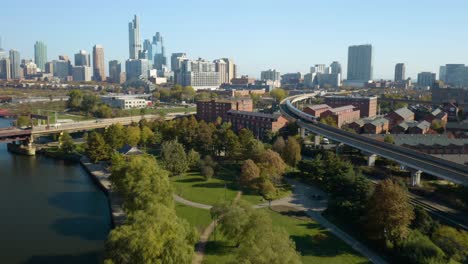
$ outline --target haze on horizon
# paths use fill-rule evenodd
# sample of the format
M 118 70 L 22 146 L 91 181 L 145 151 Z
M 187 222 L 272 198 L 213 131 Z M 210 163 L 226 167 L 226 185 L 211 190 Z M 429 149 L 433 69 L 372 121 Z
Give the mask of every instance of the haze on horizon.
M 82 0 L 78 5 L 63 1 L 46 0 L 25 2 L 9 1 L 2 3 L 2 13 L 0 17 L 2 44 L 3 49 L 18 49 L 21 53 L 21 58 L 33 58 L 33 47 L 36 40 L 44 40 L 48 47 L 48 60 L 56 59 L 60 53 L 71 57 L 81 49 L 91 52 L 93 44 L 104 45 L 106 61 L 117 59 L 123 62 L 128 58 L 128 23 L 136 13 L 140 18 L 142 39 L 152 37 L 158 30 L 164 37 L 168 56 L 174 52 L 185 52 L 192 60 L 201 57 L 208 60 L 224 57 L 232 57 L 239 67 L 239 73 L 259 77 L 261 71 L 274 67 L 282 73 L 293 72 L 307 72 L 312 64 L 329 64 L 336 59 L 341 63 L 346 74 L 347 50 L 349 45 L 371 43 L 374 48 L 374 78 L 392 79 L 396 62 L 406 63 L 407 76 L 415 80 L 418 72 L 427 71 L 438 73 L 439 66 L 448 63 L 468 63 L 468 37 L 466 33 L 468 2 L 462 0 L 434 1 L 407 1 L 333 0 L 323 1 L 293 0 L 286 2 L 277 0 L 235 1 L 191 0 L 159 1 L 98 1 Z

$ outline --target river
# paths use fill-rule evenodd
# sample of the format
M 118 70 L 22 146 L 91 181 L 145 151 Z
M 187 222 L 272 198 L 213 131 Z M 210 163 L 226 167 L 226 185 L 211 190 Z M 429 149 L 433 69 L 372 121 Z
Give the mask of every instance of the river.
M 104 244 L 110 229 L 110 216 L 107 198 L 103 192 L 96 186 L 90 177 L 79 164 L 55 160 L 41 156 L 30 157 L 11 154 L 6 149 L 6 144 L 2 143 L 0 147 L 0 263 L 10 264 L 23 263 L 27 264 L 44 263 L 102 263 Z M 0 127 L 7 127 L 10 120 L 0 119 Z

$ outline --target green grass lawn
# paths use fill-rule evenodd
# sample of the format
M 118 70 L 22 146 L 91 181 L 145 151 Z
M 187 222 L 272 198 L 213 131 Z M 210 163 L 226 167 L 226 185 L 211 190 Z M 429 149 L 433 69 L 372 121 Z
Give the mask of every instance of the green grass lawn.
M 227 172 L 221 170 L 215 173 L 217 174 L 213 178 L 207 181 L 197 172 L 189 173 L 185 175 L 172 177 L 171 179 L 175 188 L 175 192 L 182 197 L 191 201 L 211 205 L 213 205 L 220 201 L 226 201 L 224 200 L 232 201 L 235 197 L 239 189 L 239 187 L 236 182 L 228 179 L 231 177 Z M 243 194 L 241 198 L 253 204 L 258 204 L 263 202 L 261 195 L 251 194 Z
M 296 242 L 296 249 L 301 253 L 303 263 L 336 263 L 340 264 L 363 263 L 370 263 L 367 259 L 361 256 L 346 244 L 324 229 L 314 221 L 303 217 L 299 218 L 288 216 L 267 209 L 273 220 L 273 225 L 286 229 L 290 236 Z M 206 249 L 205 259 L 204 264 L 224 263 L 235 260 L 235 247 L 218 233 L 216 242 L 212 235 Z M 313 237 L 321 232 L 326 236 L 319 241 Z
M 196 208 L 191 207 L 176 203 L 175 209 L 178 216 L 187 220 L 190 224 L 198 229 L 200 233 L 210 224 L 212 220 L 211 219 L 210 212 L 207 210 Z

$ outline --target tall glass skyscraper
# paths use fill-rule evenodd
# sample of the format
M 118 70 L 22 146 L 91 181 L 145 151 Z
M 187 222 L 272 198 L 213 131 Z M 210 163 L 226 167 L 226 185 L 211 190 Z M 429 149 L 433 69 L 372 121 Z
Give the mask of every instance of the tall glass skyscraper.
M 149 40 L 151 39 L 145 39 L 143 43 L 143 50 L 147 52 L 148 56 L 147 60 L 148 58 L 151 67 L 152 67 L 153 57 L 153 46 L 151 41 Z
M 0 60 L 3 59 L 5 59 L 9 57 L 8 54 L 8 52 L 2 48 L 1 37 L 0 40 Z
M 45 65 L 47 61 L 47 48 L 46 44 L 42 41 L 36 41 L 34 48 L 35 64 L 36 64 L 38 68 L 40 68 L 43 73 L 45 70 Z
M 90 54 L 85 50 L 80 50 L 79 52 L 74 55 L 75 61 L 75 66 L 86 66 L 90 67 L 91 65 Z
M 20 66 L 21 62 L 20 55 L 19 51 L 15 50 L 10 50 L 9 53 L 10 57 L 11 69 L 11 78 L 14 79 L 20 79 L 21 77 L 21 75 L 20 70 L 21 70 Z
M 167 67 L 167 58 L 165 54 L 165 49 L 162 35 L 158 32 L 153 37 L 153 45 L 155 45 L 155 49 L 153 50 L 154 54 L 154 68 L 160 71 Z
M 366 82 L 373 79 L 373 49 L 372 45 L 368 44 L 366 45 L 362 45 L 350 46 L 348 50 L 348 63 L 347 80 L 352 81 L 361 81 Z
M 133 21 L 129 23 L 129 55 L 130 59 L 137 59 L 139 58 L 139 54 L 142 48 L 140 37 L 139 20 L 139 19 L 135 14 Z
M 99 45 L 95 45 L 93 48 L 93 76 L 96 81 L 105 81 L 106 79 L 105 67 L 104 58 L 104 50 L 103 46 Z

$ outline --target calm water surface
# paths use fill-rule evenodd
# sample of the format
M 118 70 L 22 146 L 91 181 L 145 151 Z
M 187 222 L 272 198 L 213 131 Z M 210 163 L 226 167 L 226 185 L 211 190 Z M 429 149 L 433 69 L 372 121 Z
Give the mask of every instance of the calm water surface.
M 110 229 L 110 216 L 106 196 L 93 182 L 89 175 L 77 164 L 54 160 L 41 156 L 30 157 L 15 155 L 6 151 L 6 144 L 0 143 L 0 263 L 10 264 L 23 263 L 101 263 L 105 240 Z M 0 128 L 9 126 L 9 120 L 0 118 Z

